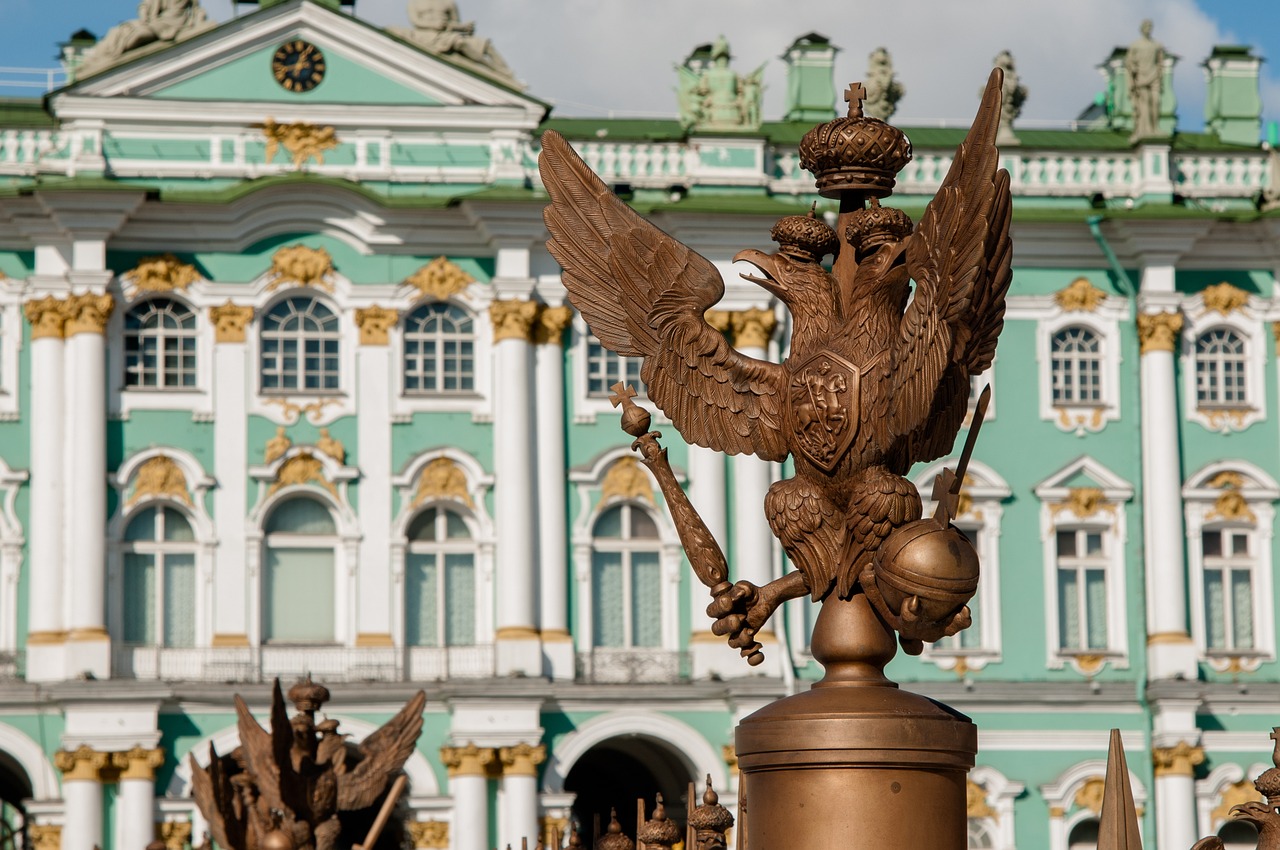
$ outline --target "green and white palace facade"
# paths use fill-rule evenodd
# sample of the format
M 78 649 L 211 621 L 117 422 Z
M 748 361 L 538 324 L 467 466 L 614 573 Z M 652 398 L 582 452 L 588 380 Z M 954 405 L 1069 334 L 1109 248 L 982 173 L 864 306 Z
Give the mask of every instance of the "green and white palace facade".
M 159 835 L 174 850 L 203 839 L 188 763 L 235 747 L 234 692 L 265 712 L 271 681 L 310 673 L 334 692 L 326 711 L 358 742 L 422 688 L 429 700 L 404 802 L 415 846 L 480 850 L 530 839 L 661 790 L 670 804 L 708 773 L 730 809 L 736 802 L 735 722 L 818 676 L 807 648 L 811 603 L 791 602 L 763 636 L 766 664 L 754 669 L 709 632 L 706 592 L 690 571 L 660 494 L 635 459 L 607 395 L 616 380 L 638 382 L 639 365 L 603 350 L 571 306 L 545 243 L 537 154 L 542 131 L 557 128 L 639 212 L 716 263 L 727 293 L 709 317 L 745 353 L 776 360 L 787 355 L 789 317 L 764 291 L 741 279 L 729 258 L 745 247 L 768 249 L 772 223 L 819 200 L 796 155 L 801 134 L 834 114 L 833 45 L 814 33 L 779 47 L 790 76 L 785 115 L 737 130 L 689 129 L 673 120 L 564 118 L 519 86 L 372 25 L 334 3 L 286 0 L 126 58 L 37 98 L 0 103 L 0 795 L 6 847 L 139 850 Z M 892 677 L 973 717 L 981 746 L 970 780 L 971 848 L 1061 850 L 1095 846 L 1109 729 L 1122 730 L 1147 845 L 1179 850 L 1220 829 L 1229 847 L 1250 842 L 1224 819 L 1272 753 L 1267 733 L 1280 714 L 1275 529 L 1280 486 L 1280 214 L 1269 212 L 1280 174 L 1261 137 L 1257 56 L 1225 46 L 1206 59 L 1207 128 L 1130 145 L 1120 52 L 1101 65 L 1111 94 L 1099 117 L 1055 129 L 1020 128 L 1001 156 L 1013 179 L 1015 270 L 988 413 L 957 519 L 981 551 L 984 572 L 972 629 L 889 665 Z M 763 583 L 787 568 L 761 514 L 765 490 L 788 469 L 684 446 L 660 416 L 676 469 L 728 556 L 733 578 Z M 904 127 L 916 150 L 891 201 L 917 219 L 948 168 L 964 128 Z M 279 47 L 301 41 L 324 54 L 324 81 L 304 91 L 280 85 L 271 69 Z M 940 463 L 912 472 L 926 500 Z

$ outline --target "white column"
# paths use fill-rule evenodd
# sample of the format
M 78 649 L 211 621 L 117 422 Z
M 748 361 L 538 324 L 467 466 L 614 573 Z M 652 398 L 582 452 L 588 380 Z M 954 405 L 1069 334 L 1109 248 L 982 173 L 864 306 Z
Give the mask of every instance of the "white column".
M 487 769 L 497 758 L 493 748 L 479 748 L 470 743 L 466 747 L 442 747 L 440 751 L 442 762 L 448 769 L 450 790 L 453 798 L 454 812 L 451 833 L 451 850 L 490 850 Z
M 61 850 L 92 850 L 103 845 L 103 791 L 100 781 L 101 771 L 110 761 L 110 753 L 95 751 L 85 745 L 74 751 L 58 751 L 55 755 L 55 765 L 62 773 L 62 793 L 64 804 L 64 823 L 61 839 Z
M 733 529 L 734 541 L 731 576 L 735 580 L 747 580 L 760 587 L 774 578 L 774 538 L 764 515 L 764 500 L 772 481 L 772 465 L 752 455 L 739 454 L 733 457 L 734 483 Z M 761 360 L 768 360 L 768 345 L 776 326 L 776 317 L 772 310 L 750 309 L 731 314 L 732 329 L 736 348 L 745 355 Z M 776 640 L 771 619 L 757 634 L 757 640 L 764 645 L 765 662 L 761 667 L 751 668 L 741 659 L 738 675 L 763 673 L 777 675 L 781 670 L 781 651 Z
M 245 648 L 249 647 L 245 525 L 248 512 L 247 495 L 248 444 L 247 439 L 247 395 L 253 383 L 246 361 L 246 329 L 253 316 L 253 307 L 228 303 L 210 308 L 210 317 L 215 333 L 214 362 L 214 468 L 218 486 L 213 492 L 213 511 L 219 543 L 215 559 L 212 646 L 220 648 Z
M 376 307 L 356 311 L 356 321 L 360 328 L 360 346 L 357 352 L 358 396 L 358 460 L 361 471 L 361 482 L 359 506 L 362 535 L 359 553 L 356 646 L 389 647 L 393 645 L 390 625 L 392 621 L 390 542 L 392 515 L 391 401 L 393 368 L 388 333 L 398 320 L 398 311 Z
M 504 809 L 499 846 L 520 847 L 522 839 L 527 839 L 529 847 L 537 844 L 539 832 L 538 823 L 537 768 L 546 758 L 546 745 L 533 745 L 522 743 L 512 747 L 502 747 L 499 752 L 503 770 L 502 784 Z
M 112 765 L 120 770 L 117 796 L 115 800 L 114 817 L 116 824 L 114 846 L 122 850 L 134 850 L 144 848 L 155 839 L 155 769 L 163 764 L 165 752 L 161 749 L 148 749 L 137 747 L 129 751 L 112 753 Z
M 1205 760 L 1204 748 L 1185 741 L 1180 741 L 1171 746 L 1153 748 L 1154 770 L 1154 798 L 1156 817 L 1156 850 L 1183 850 L 1199 841 L 1195 791 L 1194 768 Z
M 514 674 L 541 676 L 543 669 L 541 645 L 536 625 L 538 608 L 537 543 L 537 495 L 534 485 L 534 418 L 532 414 L 531 377 L 532 328 L 539 308 L 533 301 L 504 300 L 493 302 L 490 309 L 494 328 L 495 364 L 494 411 L 495 520 L 499 531 L 497 537 L 496 672 L 499 677 Z
M 110 639 L 105 627 L 105 527 L 107 516 L 106 454 L 105 327 L 115 305 L 110 294 L 86 294 L 70 297 L 66 327 L 67 451 L 65 519 L 70 585 L 74 590 L 70 595 L 67 673 L 75 677 L 87 671 L 101 680 L 110 677 Z
M 33 682 L 64 679 L 66 626 L 63 595 L 64 538 L 63 534 L 65 394 L 63 390 L 65 302 L 49 296 L 25 304 L 25 314 L 31 325 L 30 530 L 30 560 L 28 600 L 27 678 Z
M 1141 353 L 1140 393 L 1143 464 L 1144 544 L 1148 631 L 1148 679 L 1180 678 L 1190 680 L 1197 678 L 1197 653 L 1189 635 L 1186 613 L 1186 582 L 1178 425 L 1179 420 L 1174 369 L 1174 354 L 1183 322 L 1182 314 L 1172 311 L 1142 313 L 1138 318 Z
M 554 679 L 573 679 L 575 675 L 573 644 L 568 629 L 568 577 L 570 569 L 567 546 L 568 534 L 566 495 L 564 349 L 564 332 L 572 320 L 573 310 L 567 306 L 542 308 L 535 326 L 536 476 L 538 499 L 538 541 L 540 588 L 539 626 L 546 665 L 544 673 Z
M 690 613 L 690 652 L 693 678 L 701 679 L 713 674 L 721 677 L 743 675 L 743 668 L 747 666 L 737 651 L 728 646 L 725 638 L 713 634 L 710 630 L 712 621 L 705 612 L 711 598 L 707 590 L 687 569 L 682 578 L 689 583 Z M 688 445 L 689 480 L 688 493 L 691 502 L 716 540 L 727 555 L 728 523 L 726 460 L 722 454 L 700 446 Z

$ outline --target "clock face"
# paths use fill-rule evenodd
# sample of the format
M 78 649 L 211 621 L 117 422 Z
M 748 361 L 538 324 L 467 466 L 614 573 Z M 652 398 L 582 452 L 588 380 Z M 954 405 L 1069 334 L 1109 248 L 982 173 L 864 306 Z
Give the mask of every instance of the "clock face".
M 292 92 L 305 92 L 315 88 L 323 81 L 326 66 L 323 54 L 317 46 L 301 39 L 295 39 L 280 46 L 275 52 L 272 59 L 272 69 L 274 77 L 281 86 Z

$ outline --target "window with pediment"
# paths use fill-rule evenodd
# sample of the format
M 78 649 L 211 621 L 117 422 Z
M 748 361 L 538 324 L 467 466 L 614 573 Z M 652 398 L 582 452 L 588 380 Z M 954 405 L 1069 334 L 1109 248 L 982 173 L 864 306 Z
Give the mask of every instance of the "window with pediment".
M 171 389 L 190 390 L 197 384 L 197 330 L 195 313 L 186 305 L 172 298 L 153 298 L 132 307 L 124 317 L 124 386 L 130 389 Z
M 1103 374 L 1102 343 L 1098 334 L 1086 327 L 1075 325 L 1063 329 L 1052 335 L 1051 350 L 1052 400 L 1055 407 L 1087 406 L 1100 405 L 1103 397 Z
M 260 368 L 261 388 L 264 393 L 315 393 L 336 392 L 340 386 L 340 332 L 337 315 L 321 301 L 310 297 L 293 296 L 276 303 L 263 316 L 260 333 Z
M 1230 328 L 1214 328 L 1200 335 L 1195 343 L 1196 400 L 1199 407 L 1204 408 L 1243 406 L 1249 404 L 1247 381 L 1248 360 L 1245 339 L 1239 334 Z
M 1039 378 L 1040 417 L 1065 431 L 1081 434 L 1101 431 L 1107 423 L 1120 418 L 1121 362 L 1120 322 L 1130 318 L 1130 307 L 1127 300 L 1108 298 L 1081 278 L 1073 285 L 1055 295 L 1050 306 L 1037 308 L 1037 362 Z M 1064 297 L 1067 291 L 1075 292 L 1072 297 Z
M 475 392 L 476 382 L 476 337 L 474 320 L 471 314 L 460 306 L 445 302 L 431 302 L 420 306 L 408 315 L 404 322 L 403 355 L 403 372 L 404 392 L 409 395 L 462 394 Z
M 1183 398 L 1187 418 L 1211 431 L 1224 432 L 1243 430 L 1266 418 L 1265 377 L 1270 339 L 1258 314 L 1261 307 L 1257 298 L 1226 282 L 1205 289 L 1185 303 L 1181 314 L 1184 318 L 1181 335 L 1181 366 L 1183 374 Z

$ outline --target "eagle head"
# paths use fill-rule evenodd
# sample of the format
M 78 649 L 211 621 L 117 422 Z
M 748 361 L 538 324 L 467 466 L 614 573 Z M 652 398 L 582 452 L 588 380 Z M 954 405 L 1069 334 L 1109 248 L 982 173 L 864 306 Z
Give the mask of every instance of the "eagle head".
M 1251 823 L 1260 830 L 1265 826 L 1274 827 L 1280 818 L 1274 809 L 1268 803 L 1257 801 L 1250 801 L 1233 807 L 1230 811 L 1229 815 L 1232 819 Z

